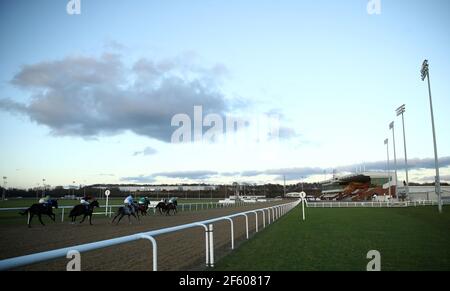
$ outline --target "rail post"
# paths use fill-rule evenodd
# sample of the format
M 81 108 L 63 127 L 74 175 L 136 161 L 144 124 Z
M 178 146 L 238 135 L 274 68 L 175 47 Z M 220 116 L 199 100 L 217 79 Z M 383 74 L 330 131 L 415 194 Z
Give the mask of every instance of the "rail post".
M 65 208 L 62 208 L 61 222 L 64 222 L 64 216 Z
M 234 250 L 234 223 L 232 219 L 233 218 L 227 217 L 226 219 L 230 222 L 231 232 L 231 249 Z
M 256 228 L 255 226 L 256 232 L 260 231 L 258 229 L 258 216 L 257 211 L 250 211 L 255 214 L 255 224 Z
M 197 224 L 200 226 L 204 228 L 205 232 L 205 253 L 206 265 L 208 268 L 209 264 L 209 232 L 208 227 L 204 224 Z
M 153 271 L 157 271 L 157 245 L 156 241 L 153 237 L 149 235 L 142 234 L 139 236 L 143 239 L 149 240 L 152 244 L 153 254 L 152 253 L 153 263 Z
M 267 227 L 266 226 L 265 211 L 266 210 L 262 209 L 263 219 L 263 228 Z
M 246 224 L 246 239 L 249 239 L 249 228 L 248 219 L 248 215 L 246 213 L 242 213 L 238 215 L 240 215 L 245 216 Z
M 210 258 L 210 267 L 214 267 L 214 243 L 213 228 L 213 224 L 209 224 L 209 240 Z

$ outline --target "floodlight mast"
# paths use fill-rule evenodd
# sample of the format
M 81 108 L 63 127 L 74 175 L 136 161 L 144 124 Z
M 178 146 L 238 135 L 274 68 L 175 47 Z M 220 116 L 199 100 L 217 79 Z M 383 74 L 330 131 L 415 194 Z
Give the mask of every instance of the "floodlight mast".
M 395 178 L 395 186 L 396 184 L 395 191 L 395 195 L 397 199 L 398 197 L 398 190 L 397 192 L 398 186 L 398 182 L 397 165 L 396 149 L 395 136 L 395 128 L 394 126 L 395 124 L 393 120 L 388 127 L 392 130 L 393 141 L 394 159 Z
M 389 138 L 385 139 L 384 144 L 386 145 L 387 149 L 387 167 L 388 185 L 389 189 L 388 192 L 390 197 L 391 195 L 391 185 L 390 168 L 389 150 Z
M 437 147 L 435 128 L 434 117 L 432 98 L 429 71 L 429 65 L 428 60 L 424 60 L 421 70 L 421 77 L 423 82 L 427 77 L 428 85 L 429 97 L 431 117 L 432 124 L 433 140 L 434 147 L 435 163 L 436 176 L 435 177 L 435 191 L 438 198 L 438 209 L 441 214 L 442 212 L 442 200 L 441 193 L 440 178 L 438 158 Z
M 407 157 L 406 138 L 405 129 L 404 114 L 406 110 L 406 107 L 404 103 L 403 105 L 396 109 L 397 115 L 398 116 L 402 116 L 403 135 L 404 147 L 405 168 L 406 176 L 406 196 L 409 197 L 409 183 L 408 168 Z

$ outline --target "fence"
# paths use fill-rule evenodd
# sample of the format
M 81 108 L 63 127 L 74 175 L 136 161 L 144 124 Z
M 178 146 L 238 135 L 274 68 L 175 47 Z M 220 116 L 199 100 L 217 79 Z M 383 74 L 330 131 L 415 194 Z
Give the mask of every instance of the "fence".
M 18 257 L 2 260 L 0 262 L 0 271 L 20 267 L 31 264 L 43 262 L 59 258 L 65 257 L 69 252 L 74 251 L 82 252 L 91 251 L 126 243 L 143 239 L 148 240 L 152 245 L 153 270 L 157 272 L 157 244 L 155 237 L 157 236 L 191 228 L 200 227 L 205 230 L 205 259 L 207 267 L 214 267 L 214 234 L 213 223 L 225 220 L 230 222 L 231 249 L 234 250 L 234 223 L 233 218 L 244 216 L 246 224 L 246 238 L 249 239 L 249 228 L 248 217 L 253 214 L 255 215 L 256 227 L 256 232 L 258 232 L 258 213 L 262 213 L 263 225 L 264 229 L 266 226 L 266 220 L 268 224 L 272 223 L 282 216 L 287 213 L 298 205 L 299 201 L 288 203 L 239 213 L 208 220 L 181 225 L 137 234 L 80 245 Z
M 321 202 L 308 202 L 306 207 L 315 208 L 391 208 L 406 207 L 429 206 L 436 206 L 439 204 L 435 201 L 431 201 L 424 200 L 420 201 L 416 201 L 394 202 L 343 202 L 339 201 Z M 447 204 L 450 205 L 450 201 L 443 201 L 443 204 Z

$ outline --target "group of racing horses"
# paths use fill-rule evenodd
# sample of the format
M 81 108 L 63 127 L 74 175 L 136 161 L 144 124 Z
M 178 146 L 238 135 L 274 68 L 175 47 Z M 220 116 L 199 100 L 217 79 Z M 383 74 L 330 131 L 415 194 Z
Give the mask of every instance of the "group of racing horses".
M 51 199 L 44 203 L 36 203 L 19 214 L 26 215 L 28 217 L 27 221 L 28 227 L 31 227 L 31 222 L 34 216 L 37 216 L 41 224 L 45 225 L 42 220 L 42 215 L 47 215 L 55 222 L 56 215 L 53 212 L 53 208 L 58 208 L 58 203 L 57 199 Z M 126 205 L 119 207 L 112 221 L 113 224 L 118 217 L 117 225 L 124 216 L 128 216 L 129 223 L 131 223 L 131 215 L 139 221 L 140 221 L 140 215 L 147 216 L 150 203 L 149 198 L 145 198 L 143 202 L 139 203 L 134 202 L 130 205 Z M 83 205 L 81 204 L 74 206 L 69 215 L 71 219 L 71 223 L 75 223 L 77 216 L 84 216 L 80 222 L 83 223 L 88 216 L 89 218 L 89 222 L 92 226 L 92 216 L 95 208 L 100 206 L 97 200 L 93 200 L 89 205 Z M 156 211 L 161 215 L 177 214 L 177 200 L 169 200 L 165 199 L 157 204 L 155 207 L 155 215 Z

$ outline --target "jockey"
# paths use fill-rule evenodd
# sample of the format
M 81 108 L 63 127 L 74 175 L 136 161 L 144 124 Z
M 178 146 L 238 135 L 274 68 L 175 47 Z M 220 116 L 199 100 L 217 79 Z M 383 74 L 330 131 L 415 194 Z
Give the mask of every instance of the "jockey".
M 50 195 L 48 195 L 46 196 L 41 198 L 38 203 L 40 204 L 44 204 L 44 205 L 48 204 L 48 203 L 50 199 Z
M 147 203 L 148 199 L 147 197 L 141 197 L 138 202 L 139 205 L 145 205 Z
M 90 204 L 89 200 L 90 200 L 93 198 L 89 195 L 85 195 L 82 199 L 81 197 L 80 204 L 85 206 L 85 207 L 87 210 Z
M 131 194 L 125 198 L 124 203 L 127 206 L 131 209 L 131 207 L 134 201 L 133 197 Z

